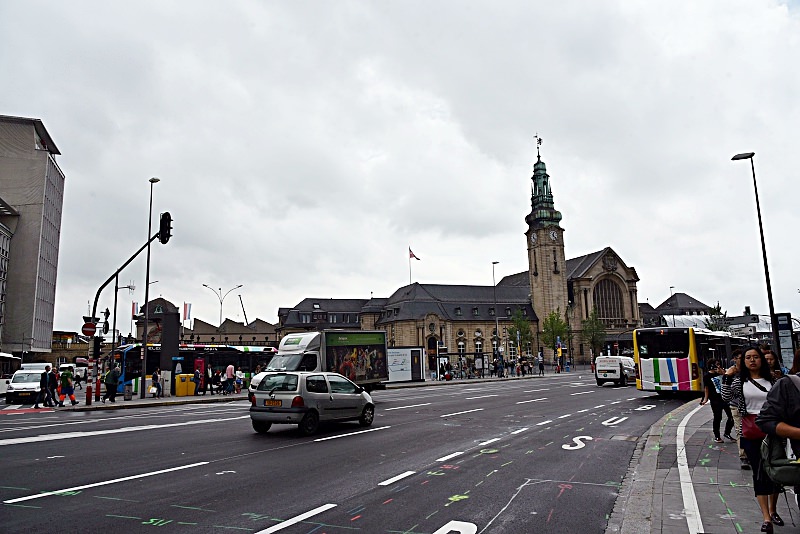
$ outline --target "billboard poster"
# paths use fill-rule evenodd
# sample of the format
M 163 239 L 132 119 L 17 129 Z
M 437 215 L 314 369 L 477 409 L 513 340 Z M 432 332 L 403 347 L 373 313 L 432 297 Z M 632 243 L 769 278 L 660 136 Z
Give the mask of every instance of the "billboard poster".
M 328 332 L 325 339 L 326 347 L 326 369 L 339 373 L 353 381 L 360 382 L 372 380 L 386 380 L 388 376 L 388 370 L 385 332 Z

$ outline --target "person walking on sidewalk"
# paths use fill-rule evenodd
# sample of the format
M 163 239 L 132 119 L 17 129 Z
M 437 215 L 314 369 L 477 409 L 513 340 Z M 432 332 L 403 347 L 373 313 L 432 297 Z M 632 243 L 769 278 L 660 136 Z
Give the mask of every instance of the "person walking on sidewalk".
M 720 433 L 720 428 L 723 410 L 726 414 L 727 418 L 725 428 L 724 436 L 731 441 L 735 441 L 730 434 L 733 427 L 733 418 L 729 404 L 722 400 L 721 391 L 721 382 L 722 369 L 719 363 L 714 359 L 706 361 L 707 371 L 703 377 L 704 389 L 704 396 L 700 403 L 702 406 L 710 401 L 713 414 L 713 430 L 716 443 L 723 443 Z
M 740 468 L 743 470 L 750 470 L 751 468 L 744 450 L 741 446 L 740 438 L 741 434 L 742 415 L 739 411 L 738 404 L 732 400 L 729 405 L 733 417 L 734 425 L 734 434 L 738 449 L 738 453 L 740 461 Z M 741 360 L 742 356 L 742 349 L 735 349 L 732 353 L 729 367 L 736 367 L 735 374 L 738 374 L 742 366 Z
M 75 399 L 72 374 L 70 369 L 66 368 L 60 375 L 61 386 L 60 399 L 58 406 L 64 407 L 64 399 L 68 396 L 73 406 L 80 402 Z
M 225 376 L 225 394 L 234 394 L 235 373 L 234 364 L 230 364 L 226 367 Z
M 163 389 L 161 381 L 160 372 L 160 368 L 157 367 L 153 372 L 151 379 L 151 383 L 156 389 L 154 394 L 154 398 L 163 397 Z
M 106 391 L 101 399 L 104 404 L 107 399 L 114 404 L 119 384 L 119 379 L 120 375 L 119 370 L 116 364 L 112 362 L 112 367 L 107 372 L 104 377 L 104 382 L 106 389 Z
M 34 408 L 39 409 L 39 402 L 42 401 L 45 407 L 54 407 L 55 403 L 52 389 L 50 387 L 50 381 L 51 367 L 47 365 L 44 372 L 41 374 L 40 381 L 40 392 L 37 398 Z
M 772 534 L 774 524 L 781 526 L 785 524 L 777 513 L 776 508 L 780 487 L 771 480 L 763 468 L 760 447 L 764 435 L 755 424 L 755 420 L 766 401 L 768 393 L 773 384 L 772 375 L 767 360 L 759 347 L 751 347 L 746 350 L 742 359 L 742 365 L 737 376 L 735 365 L 726 370 L 722 386 L 722 397 L 724 401 L 736 401 L 742 417 L 742 433 L 740 442 L 746 453 L 752 470 L 754 492 L 763 516 L 761 531 Z

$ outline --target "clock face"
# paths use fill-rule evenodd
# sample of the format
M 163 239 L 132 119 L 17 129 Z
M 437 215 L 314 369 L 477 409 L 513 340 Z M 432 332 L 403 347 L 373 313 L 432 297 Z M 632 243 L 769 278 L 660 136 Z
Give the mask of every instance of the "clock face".
M 549 233 L 551 240 L 556 241 L 557 239 L 557 233 L 555 230 L 551 230 Z
M 530 239 L 531 243 L 534 244 L 537 242 L 537 236 L 534 232 L 534 234 L 531 234 Z

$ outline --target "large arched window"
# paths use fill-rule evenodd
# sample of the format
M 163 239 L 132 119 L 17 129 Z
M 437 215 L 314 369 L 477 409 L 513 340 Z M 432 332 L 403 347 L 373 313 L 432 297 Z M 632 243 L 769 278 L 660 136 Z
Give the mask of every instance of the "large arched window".
M 598 316 L 601 320 L 607 320 L 624 319 L 624 314 L 623 295 L 618 284 L 607 278 L 598 282 L 593 291 L 593 301 L 594 309 L 597 310 Z

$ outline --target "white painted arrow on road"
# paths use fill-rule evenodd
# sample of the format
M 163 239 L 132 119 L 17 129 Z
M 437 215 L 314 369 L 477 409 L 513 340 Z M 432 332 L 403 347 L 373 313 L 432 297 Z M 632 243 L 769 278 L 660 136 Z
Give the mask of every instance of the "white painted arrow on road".
M 627 417 L 613 417 L 609 419 L 600 423 L 605 426 L 615 426 L 627 419 L 629 418 Z

